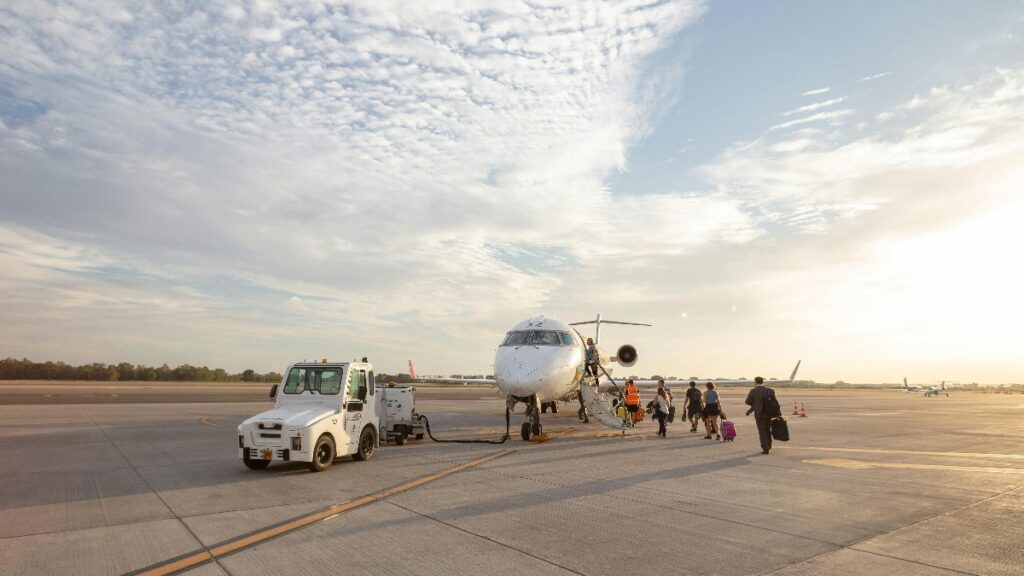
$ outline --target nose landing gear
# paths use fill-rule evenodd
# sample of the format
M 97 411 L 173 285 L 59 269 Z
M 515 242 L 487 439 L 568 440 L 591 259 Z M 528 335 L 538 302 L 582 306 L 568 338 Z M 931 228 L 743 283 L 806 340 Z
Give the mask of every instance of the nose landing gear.
M 514 406 L 517 401 L 523 401 L 526 405 L 526 411 L 527 421 L 522 424 L 521 429 L 521 438 L 525 441 L 530 441 L 532 436 L 539 436 L 543 433 L 543 429 L 540 419 L 541 412 L 539 403 L 536 396 L 531 396 L 526 399 L 519 399 L 509 396 L 507 403 L 510 407 Z

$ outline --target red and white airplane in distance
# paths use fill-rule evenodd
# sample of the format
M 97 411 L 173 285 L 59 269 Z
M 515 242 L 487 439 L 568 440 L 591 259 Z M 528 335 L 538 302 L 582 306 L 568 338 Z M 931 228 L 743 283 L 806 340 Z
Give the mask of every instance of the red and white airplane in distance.
M 489 384 L 496 386 L 500 394 L 506 397 L 507 413 L 519 403 L 525 403 L 527 420 L 522 424 L 521 435 L 524 440 L 543 432 L 540 419 L 541 407 L 554 405 L 556 401 L 575 397 L 577 393 L 592 415 L 605 426 L 622 429 L 624 423 L 615 415 L 611 402 L 621 388 L 611 375 L 613 363 L 628 368 L 636 363 L 638 356 L 636 348 L 629 344 L 620 345 L 613 357 L 600 348 L 601 324 L 645 326 L 649 324 L 603 320 L 599 313 L 594 321 L 567 323 L 554 318 L 539 316 L 522 321 L 510 329 L 496 351 L 494 363 L 494 379 L 417 378 L 411 359 L 409 363 L 410 375 L 414 380 Z M 603 378 L 596 383 L 592 377 L 585 377 L 584 366 L 586 348 L 585 339 L 574 326 L 589 325 L 595 326 L 594 342 L 598 347 Z M 729 384 L 752 384 L 749 380 L 716 380 L 716 385 Z M 774 383 L 792 383 L 800 364 L 799 360 L 788 380 L 775 380 Z M 657 381 L 635 379 L 634 383 L 639 386 L 656 385 Z

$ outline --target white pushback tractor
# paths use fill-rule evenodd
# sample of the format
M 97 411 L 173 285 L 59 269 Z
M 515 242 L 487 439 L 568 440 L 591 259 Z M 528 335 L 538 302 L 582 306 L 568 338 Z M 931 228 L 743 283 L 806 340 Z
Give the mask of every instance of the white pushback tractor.
M 296 363 L 288 367 L 280 384 L 271 388 L 270 396 L 275 398 L 274 408 L 247 419 L 238 426 L 239 456 L 250 469 L 263 469 L 274 461 L 307 463 L 311 471 L 322 471 L 329 467 L 338 456 L 351 456 L 357 460 L 368 460 L 389 435 L 400 445 L 405 444 L 409 435 L 423 438 L 421 425 L 415 411 L 414 387 L 375 386 L 373 367 L 365 358 L 360 362 L 343 363 L 313 362 Z

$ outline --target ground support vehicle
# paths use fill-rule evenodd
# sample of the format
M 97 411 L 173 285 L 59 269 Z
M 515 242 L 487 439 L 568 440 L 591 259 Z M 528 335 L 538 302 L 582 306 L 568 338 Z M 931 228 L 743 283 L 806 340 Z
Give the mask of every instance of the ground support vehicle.
M 266 468 L 271 462 L 306 462 L 311 471 L 322 471 L 329 467 L 338 456 L 351 456 L 357 460 L 369 460 L 380 445 L 381 430 L 394 431 L 394 426 L 386 427 L 387 402 L 384 389 L 375 386 L 373 366 L 363 358 L 362 362 L 340 363 L 296 363 L 287 368 L 280 384 L 272 386 L 270 395 L 276 399 L 274 408 L 245 420 L 237 427 L 239 456 L 247 467 L 254 469 Z M 401 410 L 396 407 L 396 419 L 403 433 L 415 433 L 415 428 L 406 429 L 405 419 L 397 417 L 405 413 L 405 402 Z M 411 389 L 407 396 L 412 399 Z
M 389 383 L 386 387 L 378 388 L 379 394 L 377 400 L 379 404 L 377 411 L 381 415 L 380 429 L 383 430 L 384 440 L 391 437 L 397 445 L 405 445 L 411 436 L 421 440 L 424 436 L 424 428 L 415 410 L 415 386 L 399 386 Z

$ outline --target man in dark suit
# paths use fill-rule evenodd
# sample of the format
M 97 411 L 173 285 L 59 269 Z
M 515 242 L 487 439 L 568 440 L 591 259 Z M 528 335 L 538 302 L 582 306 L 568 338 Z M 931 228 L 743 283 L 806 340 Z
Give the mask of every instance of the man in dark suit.
M 780 405 L 775 395 L 774 390 L 764 385 L 764 379 L 759 376 L 755 378 L 755 386 L 749 392 L 744 403 L 752 407 L 745 413 L 749 415 L 753 412 L 754 414 L 763 454 L 769 454 L 772 447 L 771 425 L 772 419 L 781 416 Z

